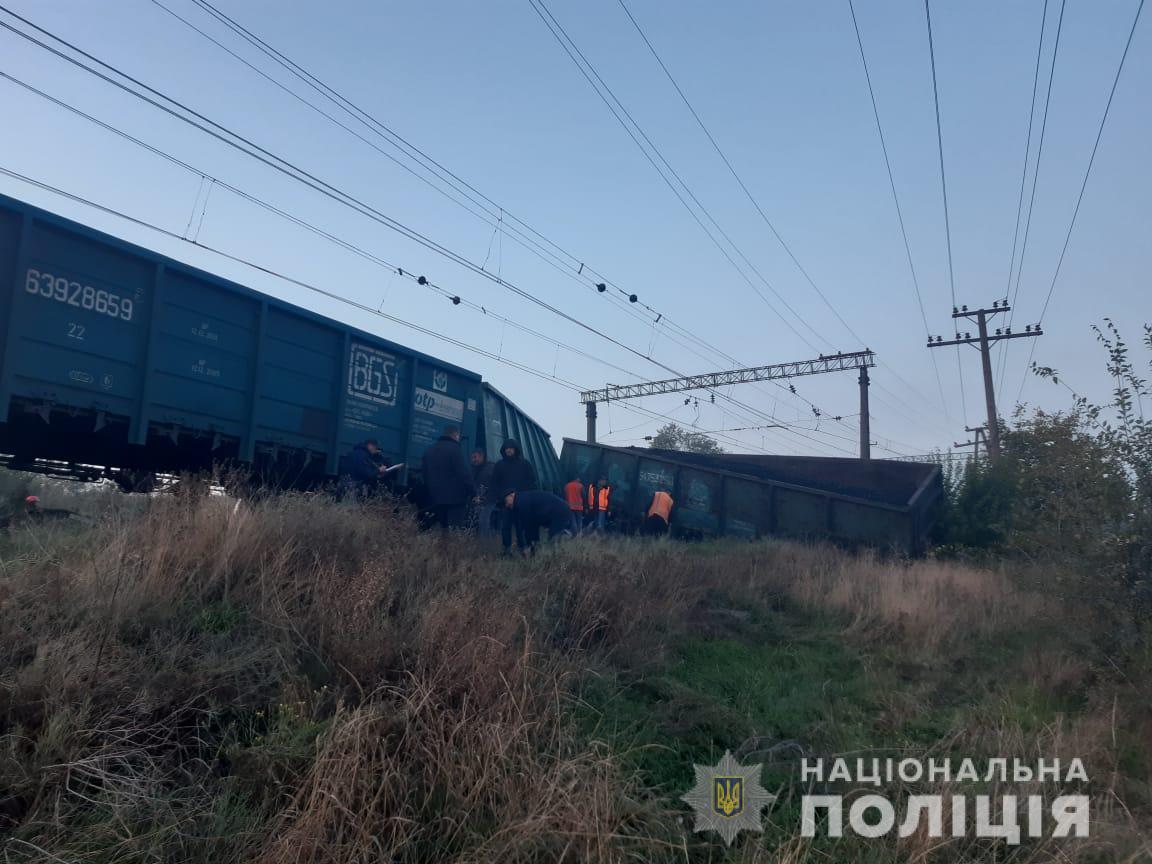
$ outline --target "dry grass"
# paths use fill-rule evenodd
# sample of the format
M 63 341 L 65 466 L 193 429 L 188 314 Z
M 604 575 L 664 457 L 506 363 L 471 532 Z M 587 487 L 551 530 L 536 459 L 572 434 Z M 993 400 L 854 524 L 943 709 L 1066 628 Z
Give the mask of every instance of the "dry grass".
M 1008 572 L 848 555 L 833 549 L 781 543 L 692 545 L 597 537 L 546 550 L 531 563 L 477 556 L 469 540 L 418 534 L 410 519 L 387 504 L 360 510 L 303 495 L 240 503 L 223 497 L 165 496 L 137 513 L 111 507 L 97 524 L 12 533 L 4 542 L 0 588 L 0 848 L 8 860 L 124 861 L 469 862 L 707 860 L 713 847 L 681 831 L 675 808 L 644 790 L 609 743 L 585 736 L 572 716 L 572 695 L 590 670 L 614 664 L 637 675 L 665 663 L 681 640 L 698 635 L 705 610 L 730 607 L 765 612 L 787 607 L 825 618 L 862 651 L 873 644 L 945 665 L 960 649 L 1038 624 L 1082 620 L 1052 598 L 1018 588 Z M 1031 732 L 992 712 L 967 732 L 966 744 L 983 752 L 1078 754 L 1114 780 L 1101 787 L 1119 827 L 1140 821 L 1124 816 L 1114 717 L 1103 705 L 1079 718 Z M 1068 654 L 1041 646 L 1037 687 L 1056 689 L 1082 684 L 1088 670 Z M 732 861 L 824 861 L 799 837 L 765 850 L 747 843 Z M 877 861 L 928 859 L 913 837 Z M 892 710 L 912 718 L 924 707 L 892 693 Z

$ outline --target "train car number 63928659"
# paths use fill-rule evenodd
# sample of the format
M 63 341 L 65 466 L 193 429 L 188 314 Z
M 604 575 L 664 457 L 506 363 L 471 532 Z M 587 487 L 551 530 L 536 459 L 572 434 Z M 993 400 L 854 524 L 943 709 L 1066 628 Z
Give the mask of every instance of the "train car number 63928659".
M 67 278 L 29 268 L 26 275 L 26 292 L 52 300 L 126 321 L 132 321 L 134 308 L 134 300 L 103 289 L 98 289 Z

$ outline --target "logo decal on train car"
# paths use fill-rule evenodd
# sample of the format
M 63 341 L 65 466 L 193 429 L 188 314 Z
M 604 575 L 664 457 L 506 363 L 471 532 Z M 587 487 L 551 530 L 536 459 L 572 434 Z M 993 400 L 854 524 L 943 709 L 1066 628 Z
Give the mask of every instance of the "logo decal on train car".
M 464 401 L 436 393 L 423 388 L 416 388 L 414 402 L 414 407 L 418 410 L 442 418 L 459 422 L 463 420 L 464 414 Z
M 348 395 L 387 406 L 395 406 L 398 393 L 398 361 L 394 356 L 364 345 L 353 343 L 351 347 L 348 377 Z
M 440 370 L 434 370 L 432 378 L 432 386 L 434 390 L 442 393 L 446 393 L 448 388 L 448 377 L 447 372 Z

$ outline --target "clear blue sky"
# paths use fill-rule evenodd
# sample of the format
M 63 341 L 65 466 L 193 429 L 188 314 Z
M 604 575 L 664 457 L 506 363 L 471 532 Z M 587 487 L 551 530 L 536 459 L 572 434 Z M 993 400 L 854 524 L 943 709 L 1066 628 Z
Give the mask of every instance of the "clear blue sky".
M 372 113 L 488 196 L 701 339 L 752 366 L 860 347 L 782 251 L 668 83 L 616 0 L 550 1 L 551 11 L 724 229 L 823 342 L 767 294 L 812 346 L 788 329 L 715 248 L 616 122 L 526 1 L 397 3 L 362 0 L 215 0 L 220 8 Z M 984 414 L 978 354 L 961 353 L 967 411 L 962 408 L 955 349 L 936 351 L 948 412 L 941 404 L 894 209 L 846 0 L 709 4 L 626 0 L 631 10 L 769 217 L 837 311 L 878 355 L 872 410 L 874 441 L 902 454 L 947 446 Z M 584 386 L 666 377 L 667 373 L 230 150 L 3 31 L 0 35 L 0 68 L 294 213 L 493 310 L 634 373 L 633 377 L 512 329 L 395 276 L 218 188 L 210 196 L 200 240 Z M 480 263 L 584 321 L 686 373 L 722 369 L 727 361 L 688 354 L 663 328 L 628 317 L 616 304 L 561 274 L 265 80 L 147 0 L 5 0 L 15 11 Z M 1042 1 L 937 3 L 933 13 L 957 300 L 976 306 L 1006 296 Z M 1035 358 L 1060 369 L 1074 389 L 1106 403 L 1110 386 L 1089 325 L 1111 315 L 1135 342 L 1140 323 L 1152 320 L 1148 275 L 1152 261 L 1152 175 L 1147 164 L 1152 127 L 1152 22 L 1145 15 L 1135 35 Z M 931 331 L 949 333 L 951 304 L 924 7 L 916 0 L 857 0 L 857 10 Z M 1018 327 L 1039 317 L 1138 0 L 1067 0 L 1019 304 Z M 201 180 L 1 80 L 0 164 L 182 233 L 189 221 Z M 1 176 L 0 190 L 482 373 L 559 437 L 583 435 L 583 412 L 572 391 L 294 287 Z M 855 448 L 857 393 L 853 372 L 795 380 L 799 394 L 844 422 L 816 421 L 808 404 L 771 385 L 737 387 L 731 395 L 795 428 L 730 434 L 725 447 L 830 455 Z M 759 424 L 747 411 L 700 397 L 699 409 L 676 396 L 646 399 L 642 405 L 708 431 Z M 296 90 L 304 88 L 208 17 L 190 0 L 162 1 Z M 601 415 L 601 435 L 629 443 L 660 424 L 617 405 Z M 1009 345 L 1000 406 L 1008 413 L 1023 378 L 1029 340 Z M 1052 410 L 1069 405 L 1069 391 L 1028 377 L 1023 400 Z M 1050 0 L 1033 156 L 1060 0 Z

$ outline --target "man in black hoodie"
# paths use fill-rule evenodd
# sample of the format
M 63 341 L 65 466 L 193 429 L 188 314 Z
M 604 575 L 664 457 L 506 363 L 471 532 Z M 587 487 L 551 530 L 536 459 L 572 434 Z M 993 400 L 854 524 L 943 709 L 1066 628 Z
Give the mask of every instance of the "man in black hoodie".
M 537 477 L 535 469 L 530 462 L 523 458 L 519 443 L 514 439 L 507 439 L 501 448 L 502 458 L 494 467 L 492 479 L 492 488 L 503 491 L 512 490 L 517 492 L 535 490 L 537 486 Z M 510 510 L 504 509 L 502 513 L 501 531 L 503 549 L 507 554 L 511 551 L 513 525 L 516 529 L 517 545 L 522 548 L 524 544 L 523 530 L 513 517 Z
M 422 470 L 423 480 L 427 488 L 428 502 L 442 531 L 464 527 L 468 501 L 475 496 L 475 487 L 472 474 L 465 460 L 460 441 L 460 430 L 454 426 L 447 426 L 438 441 L 427 449 L 423 455 Z

